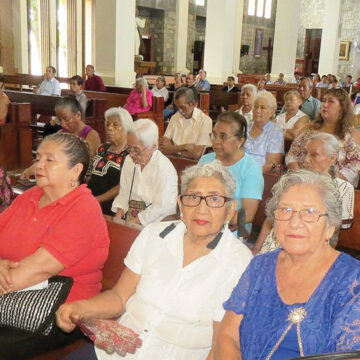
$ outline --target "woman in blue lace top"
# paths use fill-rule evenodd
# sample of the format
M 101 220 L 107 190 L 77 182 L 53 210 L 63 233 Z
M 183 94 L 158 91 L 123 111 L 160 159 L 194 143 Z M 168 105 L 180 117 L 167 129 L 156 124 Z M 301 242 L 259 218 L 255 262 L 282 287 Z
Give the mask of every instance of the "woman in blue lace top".
M 356 259 L 335 250 L 329 245 L 329 241 L 341 223 L 341 205 L 336 187 L 329 177 L 305 170 L 301 170 L 285 174 L 273 188 L 273 196 L 267 206 L 267 215 L 275 221 L 274 225 L 275 235 L 282 248 L 254 258 L 240 279 L 231 296 L 223 305 L 227 311 L 223 319 L 216 347 L 215 359 L 277 360 L 317 354 L 356 350 L 360 349 L 360 264 Z

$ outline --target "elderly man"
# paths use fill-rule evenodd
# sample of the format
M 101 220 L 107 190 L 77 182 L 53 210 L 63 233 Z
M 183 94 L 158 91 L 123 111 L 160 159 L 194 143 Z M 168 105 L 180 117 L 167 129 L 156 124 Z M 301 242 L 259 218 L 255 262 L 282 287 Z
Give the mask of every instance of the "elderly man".
M 160 150 L 165 154 L 179 154 L 188 158 L 199 159 L 202 155 L 206 147 L 211 145 L 209 134 L 212 132 L 212 122 L 211 118 L 204 114 L 201 110 L 196 107 L 197 103 L 196 93 L 190 88 L 179 88 L 175 94 L 174 98 L 174 102 L 179 111 L 171 117 L 169 124 L 164 135 L 160 140 Z
M 47 96 L 55 95 L 60 96 L 61 94 L 61 89 L 59 81 L 55 79 L 56 69 L 52 66 L 48 66 L 44 75 L 44 79 L 41 84 L 39 88 L 36 90 L 36 94 L 41 95 L 49 95 Z
M 308 115 L 311 121 L 313 121 L 320 110 L 321 104 L 320 100 L 311 96 L 312 87 L 313 87 L 312 79 L 308 77 L 301 77 L 298 84 L 298 90 L 301 96 L 302 96 L 303 102 L 300 108 L 301 111 Z M 282 107 L 281 113 L 285 113 L 285 106 Z
M 196 84 L 195 87 L 198 91 L 210 91 L 210 84 L 206 78 L 207 73 L 206 72 L 205 70 L 202 69 L 199 71 L 198 80 Z
M 85 81 L 84 90 L 97 91 L 106 91 L 106 88 L 101 77 L 95 74 L 95 70 L 93 65 L 87 65 L 86 70 L 87 80 Z

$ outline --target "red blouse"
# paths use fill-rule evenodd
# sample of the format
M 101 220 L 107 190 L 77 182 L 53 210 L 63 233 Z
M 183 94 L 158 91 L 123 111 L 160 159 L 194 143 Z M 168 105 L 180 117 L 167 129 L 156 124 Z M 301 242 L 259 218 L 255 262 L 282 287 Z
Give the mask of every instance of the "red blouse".
M 64 265 L 64 270 L 58 275 L 71 276 L 74 280 L 74 284 L 68 297 L 67 302 L 88 298 L 97 294 L 101 289 L 102 269 L 108 255 L 109 245 L 109 238 L 106 223 L 102 215 L 100 206 L 86 185 L 82 185 L 49 205 L 39 209 L 39 201 L 43 193 L 42 189 L 36 186 L 17 197 L 11 206 L 0 215 L 0 258 L 18 261 L 33 254 L 40 247 L 45 249 Z

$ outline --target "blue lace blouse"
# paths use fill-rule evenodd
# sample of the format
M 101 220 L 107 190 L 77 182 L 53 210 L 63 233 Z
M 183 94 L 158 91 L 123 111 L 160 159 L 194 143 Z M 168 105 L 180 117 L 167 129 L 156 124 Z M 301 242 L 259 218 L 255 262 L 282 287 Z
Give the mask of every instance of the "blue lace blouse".
M 308 355 L 355 350 L 360 350 L 360 262 L 345 253 L 341 253 L 336 260 L 306 304 L 300 304 L 306 309 L 307 315 L 300 325 L 304 355 Z M 250 360 L 265 359 L 289 324 L 288 317 L 290 310 L 300 306 L 299 304 L 288 305 L 283 303 L 277 291 L 276 278 L 276 265 L 280 249 L 268 253 L 254 257 L 247 269 L 243 274 L 228 300 L 224 304 L 225 310 L 231 310 L 238 314 L 244 314 L 239 330 L 240 341 L 243 359 Z

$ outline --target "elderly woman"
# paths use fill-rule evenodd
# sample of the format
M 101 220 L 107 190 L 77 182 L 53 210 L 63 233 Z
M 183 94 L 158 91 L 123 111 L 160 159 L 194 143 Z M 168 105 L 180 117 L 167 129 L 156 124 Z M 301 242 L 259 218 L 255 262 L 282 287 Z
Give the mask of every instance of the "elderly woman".
M 359 313 L 360 299 L 359 294 L 360 264 L 357 260 L 344 253 L 335 250 L 328 244 L 335 231 L 341 225 L 341 206 L 336 186 L 330 177 L 305 170 L 300 170 L 283 175 L 273 189 L 273 196 L 267 206 L 267 215 L 275 221 L 275 235 L 282 248 L 254 258 L 240 280 L 224 307 L 227 311 L 223 319 L 215 351 L 215 359 L 286 359 L 309 355 L 355 350 L 359 349 L 360 341 Z
M 58 312 L 58 324 L 64 331 L 70 331 L 75 328 L 77 319 L 100 318 L 113 318 L 121 315 L 119 322 L 139 333 L 143 341 L 143 346 L 133 356 L 129 355 L 125 358 L 134 359 L 177 360 L 188 359 L 194 360 L 213 359 L 212 343 L 223 315 L 222 303 L 230 293 L 238 276 L 243 272 L 251 258 L 250 252 L 229 230 L 227 226 L 235 211 L 236 203 L 232 200 L 235 192 L 235 183 L 228 170 L 217 161 L 188 168 L 183 172 L 181 192 L 178 202 L 181 212 L 181 221 L 152 224 L 144 229 L 134 243 L 125 260 L 126 268 L 113 289 L 85 302 L 81 301 L 61 307 Z M 119 357 L 108 355 L 97 349 L 97 359 L 114 359 Z M 86 359 L 96 359 L 87 354 Z
M 102 215 L 100 206 L 85 184 L 85 180 L 89 171 L 90 157 L 87 144 L 80 138 L 72 134 L 56 133 L 45 138 L 38 148 L 35 168 L 37 185 L 16 198 L 12 205 L 0 215 L 0 294 L 21 290 L 42 282 L 57 274 L 73 277 L 74 283 L 66 302 L 70 302 L 91 297 L 99 293 L 101 288 L 102 268 L 108 255 L 109 241 L 106 224 Z M 54 329 L 55 342 L 57 337 L 60 343 L 64 341 L 64 336 Z M 20 348 L 7 351 L 16 351 L 14 358 L 23 358 Z M 39 341 L 39 346 L 45 346 L 49 335 Z
M 167 101 L 169 97 L 169 93 L 165 86 L 166 85 L 166 81 L 164 76 L 158 76 L 156 80 L 156 84 L 155 85 L 151 90 L 153 96 L 158 97 L 163 97 L 165 102 Z
M 295 138 L 285 159 L 287 165 L 289 169 L 300 169 L 303 165 L 305 154 L 305 145 L 310 137 L 316 132 L 325 132 L 337 136 L 339 142 L 340 150 L 338 158 L 335 164 L 336 176 L 348 181 L 355 187 L 358 183 L 360 166 L 360 132 L 354 128 L 355 120 L 352 104 L 349 96 L 345 89 L 330 89 L 325 92 L 320 112 L 315 121 L 306 128 Z
M 127 101 L 124 107 L 132 116 L 138 113 L 146 112 L 150 110 L 152 106 L 152 98 L 153 94 L 148 88 L 148 84 L 146 78 L 137 78 L 136 80 L 135 89 L 131 91 L 127 99 Z
M 4 124 L 6 122 L 6 118 L 8 113 L 8 107 L 10 103 L 10 101 L 7 95 L 2 91 L 4 84 L 4 78 L 1 74 L 0 76 L 0 124 Z
M 309 117 L 305 113 L 300 110 L 303 100 L 299 92 L 297 91 L 287 91 L 284 96 L 285 112 L 280 114 L 276 118 L 276 122 L 284 131 L 284 136 L 286 139 L 293 140 L 301 131 L 305 126 L 309 124 Z
M 236 112 L 224 112 L 219 115 L 211 136 L 212 145 L 214 152 L 202 156 L 198 163 L 205 163 L 218 160 L 225 166 L 227 166 L 232 175 L 236 181 L 235 199 L 237 200 L 238 209 L 242 207 L 245 211 L 245 215 L 246 231 L 251 232 L 251 223 L 255 215 L 259 202 L 262 198 L 264 183 L 261 166 L 250 156 L 244 152 L 243 146 L 246 140 L 246 130 L 247 126 L 245 118 Z M 238 223 L 236 215 L 231 221 L 232 227 Z
M 92 192 L 99 202 L 102 208 L 103 213 L 109 215 L 114 215 L 111 211 L 112 202 L 119 192 L 119 185 L 121 170 L 128 152 L 126 150 L 126 136 L 133 123 L 133 119 L 126 109 L 118 108 L 110 108 L 104 113 L 107 142 L 99 146 L 95 155 L 93 164 L 92 175 L 88 185 Z
M 335 177 L 334 165 L 338 157 L 339 149 L 339 145 L 335 136 L 327 133 L 314 133 L 308 141 L 305 147 L 306 155 L 304 161 L 304 166 L 307 170 L 311 170 L 321 174 L 331 176 L 339 192 L 342 205 L 342 228 L 348 228 L 353 217 L 354 205 L 354 187 L 347 181 Z M 266 219 L 264 223 L 254 248 L 252 249 L 253 253 L 264 253 L 270 250 L 275 250 L 279 245 L 275 238 L 270 219 Z M 336 237 L 334 237 L 331 245 L 336 246 Z
M 244 116 L 248 125 L 252 121 L 253 115 L 252 108 L 253 110 L 253 102 L 255 97 L 257 93 L 257 88 L 252 84 L 247 84 L 242 86 L 241 91 L 241 97 L 242 105 L 239 110 L 236 111 L 241 115 Z
M 176 171 L 170 160 L 161 153 L 158 149 L 158 129 L 156 124 L 150 119 L 141 119 L 136 121 L 128 131 L 127 138 L 127 150 L 130 155 L 126 157 L 123 167 L 120 182 L 120 190 L 112 205 L 112 211 L 116 213 L 115 217 L 123 218 L 124 217 L 130 222 L 146 225 L 159 221 L 168 216 L 176 213 L 176 201 L 178 190 L 178 180 Z
M 284 137 L 283 130 L 278 125 L 271 121 L 277 109 L 277 105 L 275 97 L 268 92 L 258 94 L 255 98 L 253 109 L 253 121 L 249 126 L 247 132 L 247 140 L 245 143 L 245 152 L 251 156 L 262 166 L 263 172 L 267 172 L 274 168 L 282 162 L 284 150 Z

